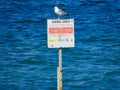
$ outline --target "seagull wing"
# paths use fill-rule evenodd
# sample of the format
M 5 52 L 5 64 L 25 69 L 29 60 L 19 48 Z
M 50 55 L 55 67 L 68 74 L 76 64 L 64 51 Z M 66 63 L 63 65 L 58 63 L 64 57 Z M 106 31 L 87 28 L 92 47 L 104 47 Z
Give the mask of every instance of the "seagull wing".
M 63 15 L 67 15 L 67 13 L 60 9 L 59 10 L 60 14 Z

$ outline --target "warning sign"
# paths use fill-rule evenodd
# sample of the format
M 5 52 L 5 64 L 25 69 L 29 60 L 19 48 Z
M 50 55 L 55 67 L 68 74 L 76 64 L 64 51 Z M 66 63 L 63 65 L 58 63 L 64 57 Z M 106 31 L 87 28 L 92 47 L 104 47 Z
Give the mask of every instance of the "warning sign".
M 48 48 L 62 48 L 67 47 L 65 48 L 70 47 L 74 47 L 74 19 L 59 19 L 61 20 L 55 19 L 48 19 L 47 22 L 47 33 L 48 39 L 47 37 L 48 41 L 47 39 L 48 43 Z

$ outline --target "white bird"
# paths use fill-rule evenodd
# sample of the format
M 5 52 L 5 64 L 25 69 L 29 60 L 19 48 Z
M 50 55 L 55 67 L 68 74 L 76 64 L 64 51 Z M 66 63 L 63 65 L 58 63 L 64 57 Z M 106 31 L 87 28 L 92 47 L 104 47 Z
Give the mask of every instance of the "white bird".
M 60 20 L 60 16 L 65 15 L 67 15 L 67 13 L 60 9 L 56 6 L 54 7 L 54 11 L 59 17 Z

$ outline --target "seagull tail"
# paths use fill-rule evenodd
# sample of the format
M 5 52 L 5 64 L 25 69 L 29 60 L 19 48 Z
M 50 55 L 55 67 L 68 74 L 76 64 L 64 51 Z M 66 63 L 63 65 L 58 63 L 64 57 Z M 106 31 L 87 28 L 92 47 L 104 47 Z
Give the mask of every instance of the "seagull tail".
M 64 15 L 68 15 L 69 14 L 65 12 Z

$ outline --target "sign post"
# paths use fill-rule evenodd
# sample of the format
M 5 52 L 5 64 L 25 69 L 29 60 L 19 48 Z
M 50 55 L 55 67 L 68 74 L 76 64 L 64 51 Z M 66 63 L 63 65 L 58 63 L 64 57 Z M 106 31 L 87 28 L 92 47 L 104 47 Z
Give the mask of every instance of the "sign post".
M 58 86 L 58 90 L 62 90 L 62 48 L 59 48 L 59 52 L 58 50 L 59 54 L 58 52 L 59 56 L 59 65 L 57 73 L 58 71 L 57 75 L 58 73 L 59 78 L 58 76 L 58 81 L 59 85 Z
M 62 48 L 74 47 L 74 19 L 48 19 L 47 22 L 47 31 L 48 29 L 47 33 L 48 39 L 47 37 L 48 41 L 47 39 L 48 43 L 48 48 L 59 48 L 58 54 L 60 55 L 58 55 L 59 57 L 58 56 L 59 62 L 59 67 L 57 67 L 57 88 L 58 90 L 62 90 Z

